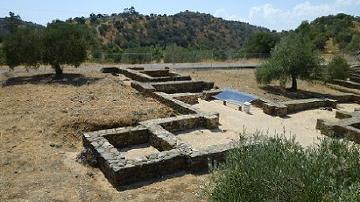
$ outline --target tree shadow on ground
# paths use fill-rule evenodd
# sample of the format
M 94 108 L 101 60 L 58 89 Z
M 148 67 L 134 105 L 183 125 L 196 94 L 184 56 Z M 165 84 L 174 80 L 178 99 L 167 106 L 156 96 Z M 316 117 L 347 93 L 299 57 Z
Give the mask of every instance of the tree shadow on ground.
M 75 74 L 65 73 L 61 76 L 57 77 L 53 74 L 40 74 L 28 76 L 23 76 L 13 77 L 6 80 L 2 85 L 5 86 L 23 85 L 28 84 L 33 84 L 37 85 L 46 84 L 55 84 L 68 85 L 79 86 L 91 84 L 101 79 L 102 78 L 90 77 L 86 77 L 81 74 Z
M 318 92 L 303 90 L 299 89 L 296 91 L 292 91 L 294 90 L 284 88 L 279 86 L 268 86 L 259 87 L 268 93 L 270 94 L 282 96 L 292 99 L 299 99 L 318 98 L 332 98 L 335 96 L 334 95 L 326 93 L 322 93 Z

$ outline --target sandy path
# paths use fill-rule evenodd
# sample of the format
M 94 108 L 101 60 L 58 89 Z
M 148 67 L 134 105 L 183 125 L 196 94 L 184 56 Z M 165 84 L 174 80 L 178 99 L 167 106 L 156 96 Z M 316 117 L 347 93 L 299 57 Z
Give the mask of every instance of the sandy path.
M 282 134 L 285 132 L 285 137 L 290 137 L 295 136 L 295 140 L 306 147 L 317 141 L 317 139 L 323 137 L 318 130 L 315 129 L 317 119 L 321 118 L 322 119 L 336 120 L 335 115 L 336 110 L 329 111 L 318 109 L 305 111 L 289 115 L 287 118 L 274 117 L 264 114 L 260 108 L 252 107 L 251 110 L 252 115 L 236 110 L 235 107 L 222 105 L 222 103 L 218 101 L 213 101 L 209 102 L 201 100 L 199 104 L 195 105 L 198 108 L 203 111 L 210 112 L 219 112 L 220 116 L 220 130 L 224 132 L 222 135 L 219 131 L 204 130 L 187 132 L 177 135 L 180 139 L 191 144 L 196 148 L 202 148 L 210 145 L 226 143 L 239 138 L 239 134 L 244 132 L 244 129 L 248 135 L 256 132 L 260 132 L 266 135 L 273 136 L 276 134 Z M 342 110 L 353 111 L 353 109 L 360 106 L 356 104 L 341 104 L 337 107 Z

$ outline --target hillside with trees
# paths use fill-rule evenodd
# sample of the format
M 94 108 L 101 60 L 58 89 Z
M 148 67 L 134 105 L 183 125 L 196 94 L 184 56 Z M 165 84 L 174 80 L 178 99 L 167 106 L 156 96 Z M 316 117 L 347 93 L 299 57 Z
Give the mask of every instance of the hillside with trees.
M 180 47 L 186 48 L 209 49 L 237 49 L 241 48 L 253 33 L 261 31 L 268 32 L 268 29 L 236 21 L 229 21 L 207 14 L 196 12 L 187 11 L 172 15 L 159 15 L 155 14 L 145 15 L 139 13 L 133 8 L 129 8 L 118 14 L 107 15 L 99 14 L 91 14 L 89 18 L 78 18 L 68 19 L 67 22 L 82 24 L 86 23 L 97 29 L 99 37 L 104 45 L 115 45 L 122 49 L 141 47 L 157 46 L 164 47 L 174 44 Z
M 196 12 L 186 11 L 173 15 L 160 15 L 156 14 L 144 15 L 139 13 L 132 7 L 121 12 L 109 15 L 105 14 L 92 14 L 88 17 L 77 17 L 66 20 L 67 24 L 84 27 L 93 38 L 91 48 L 87 52 L 86 59 L 95 62 L 138 63 L 164 62 L 169 63 L 236 60 L 240 58 L 268 58 L 275 46 L 280 40 L 293 32 L 300 34 L 304 37 L 309 38 L 312 49 L 324 53 L 336 54 L 343 53 L 353 55 L 360 50 L 360 17 L 343 14 L 331 15 L 318 18 L 311 22 L 304 21 L 297 29 L 280 33 L 264 28 L 237 21 L 230 21 L 207 14 Z M 5 64 L 5 54 L 3 50 L 4 45 L 3 40 L 8 36 L 14 34 L 15 29 L 20 28 L 41 29 L 46 27 L 29 22 L 25 22 L 17 15 L 11 12 L 8 17 L 0 18 L 0 63 Z
M 315 47 L 317 49 L 321 51 L 333 51 L 326 48 L 327 43 L 332 43 L 338 50 L 345 51 L 356 51 L 360 49 L 360 44 L 358 43 L 360 38 L 360 16 L 353 16 L 341 13 L 339 14 L 320 17 L 311 22 L 304 21 L 295 31 L 304 34 L 308 35 Z
M 20 16 L 12 12 L 9 12 L 9 16 L 2 18 L 0 18 L 0 43 L 6 35 L 11 33 L 14 29 L 20 26 L 23 27 L 34 27 L 38 28 L 42 27 L 41 25 L 31 22 L 23 21 Z

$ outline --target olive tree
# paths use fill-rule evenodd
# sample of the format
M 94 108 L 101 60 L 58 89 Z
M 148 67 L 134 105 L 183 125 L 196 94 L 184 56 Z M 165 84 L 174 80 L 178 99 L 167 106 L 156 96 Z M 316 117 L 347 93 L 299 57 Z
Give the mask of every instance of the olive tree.
M 288 80 L 292 79 L 292 83 L 291 90 L 297 90 L 297 79 L 313 79 L 318 73 L 321 61 L 319 56 L 313 50 L 313 45 L 310 40 L 310 39 L 299 34 L 294 33 L 290 33 L 281 39 L 279 43 L 275 47 L 271 54 L 271 58 L 266 62 L 258 67 L 256 71 L 256 78 L 258 82 L 264 84 L 268 84 L 274 80 L 279 80 L 282 85 L 286 84 Z
M 42 42 L 43 30 L 41 29 L 26 27 L 19 27 L 10 34 L 5 37 L 3 44 L 3 49 L 6 60 L 6 64 L 11 68 L 19 65 L 32 66 L 37 66 L 41 63 L 42 51 Z
M 92 38 L 89 31 L 83 25 L 71 24 L 59 21 L 55 21 L 47 26 L 44 33 L 43 42 L 43 63 L 50 64 L 55 71 L 57 76 L 61 75 L 63 72 L 61 65 L 67 64 L 77 67 L 87 58 L 87 51 L 91 44 Z
M 92 35 L 92 32 L 83 25 L 72 24 L 56 21 L 43 28 L 19 27 L 15 29 L 15 31 L 7 36 L 4 41 L 3 47 L 6 58 L 6 64 L 11 68 L 20 65 L 33 66 L 37 66 L 40 64 L 50 64 L 55 71 L 57 76 L 61 75 L 63 71 L 61 65 L 68 64 L 77 67 L 87 58 L 87 52 L 91 47 L 91 46 L 96 44 L 95 40 L 95 36 Z

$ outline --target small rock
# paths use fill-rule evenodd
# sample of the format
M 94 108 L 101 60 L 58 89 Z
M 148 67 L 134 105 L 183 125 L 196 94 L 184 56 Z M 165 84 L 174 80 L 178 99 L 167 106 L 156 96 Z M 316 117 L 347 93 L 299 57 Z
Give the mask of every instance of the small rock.
M 92 178 L 94 177 L 94 174 L 92 172 L 88 172 L 85 174 Z
M 61 148 L 63 146 L 60 144 L 51 143 L 50 146 L 50 147 Z

